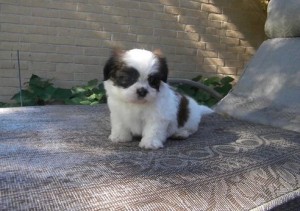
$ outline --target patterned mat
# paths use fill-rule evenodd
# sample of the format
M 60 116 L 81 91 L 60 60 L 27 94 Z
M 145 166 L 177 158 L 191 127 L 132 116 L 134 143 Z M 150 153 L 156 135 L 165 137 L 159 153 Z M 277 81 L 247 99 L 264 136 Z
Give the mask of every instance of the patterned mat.
M 183 141 L 168 140 L 165 148 L 155 151 L 139 149 L 138 140 L 128 143 L 114 144 L 106 140 L 110 130 L 108 110 L 106 106 L 91 107 L 83 106 L 47 106 L 43 107 L 13 108 L 0 109 L 0 210 L 252 210 L 268 210 L 300 196 L 300 133 L 240 121 L 214 114 L 203 118 L 197 133 L 187 140 Z

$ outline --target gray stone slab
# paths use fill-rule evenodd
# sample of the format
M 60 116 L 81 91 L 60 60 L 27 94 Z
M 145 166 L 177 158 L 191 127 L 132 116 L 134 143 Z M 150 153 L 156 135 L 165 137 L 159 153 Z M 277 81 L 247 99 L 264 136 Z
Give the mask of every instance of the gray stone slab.
M 246 122 L 224 117 L 217 114 L 204 117 L 196 134 L 184 141 L 169 140 L 165 148 L 157 150 L 144 150 L 138 147 L 138 140 L 129 143 L 113 144 L 107 140 L 110 130 L 108 109 L 105 105 L 93 107 L 87 106 L 55 106 L 0 109 L 0 210 L 165 210 L 266 210 L 291 200 L 296 200 L 300 193 L 300 133 Z
M 220 113 L 224 113 L 236 118 L 259 123 L 270 125 L 300 132 L 300 38 L 278 38 L 267 40 L 262 44 L 253 58 L 246 67 L 242 76 L 235 88 L 217 105 L 216 110 Z
M 297 37 L 300 37 L 300 1 L 298 0 L 273 0 L 269 2 L 268 9 L 268 14 L 267 19 L 265 25 L 265 32 L 268 37 L 273 38 Z

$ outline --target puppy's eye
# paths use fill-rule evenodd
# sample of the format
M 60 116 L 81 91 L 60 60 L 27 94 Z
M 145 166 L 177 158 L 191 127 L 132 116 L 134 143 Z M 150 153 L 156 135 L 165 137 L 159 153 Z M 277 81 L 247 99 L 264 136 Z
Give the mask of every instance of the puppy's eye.
M 148 82 L 150 86 L 158 90 L 160 85 L 160 79 L 158 75 L 150 75 L 148 78 Z
M 138 71 L 133 68 L 125 68 L 117 72 L 113 78 L 115 85 L 125 88 L 127 88 L 132 85 L 136 82 L 139 76 L 139 75 Z

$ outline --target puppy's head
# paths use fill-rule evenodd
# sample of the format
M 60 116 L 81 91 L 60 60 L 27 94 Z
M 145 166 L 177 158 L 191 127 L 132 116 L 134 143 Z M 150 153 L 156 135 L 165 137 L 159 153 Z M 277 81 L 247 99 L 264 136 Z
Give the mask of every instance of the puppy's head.
M 112 55 L 108 60 L 104 68 L 104 82 L 107 93 L 109 97 L 115 97 L 126 102 L 137 103 L 145 103 L 153 101 L 156 98 L 162 83 L 167 82 L 168 70 L 166 60 L 159 50 L 152 52 L 146 50 L 136 49 L 125 51 L 118 49 L 114 49 Z

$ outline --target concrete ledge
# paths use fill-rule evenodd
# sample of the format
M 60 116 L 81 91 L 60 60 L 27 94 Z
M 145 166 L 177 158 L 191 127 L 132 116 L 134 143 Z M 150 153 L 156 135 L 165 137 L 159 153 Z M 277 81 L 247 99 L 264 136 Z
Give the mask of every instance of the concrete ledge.
M 236 86 L 217 106 L 216 110 L 221 113 L 225 113 L 233 117 L 244 120 L 270 125 L 300 132 L 300 59 L 300 38 L 278 38 L 265 41 L 260 47 L 254 57 L 246 67 L 244 73 Z

